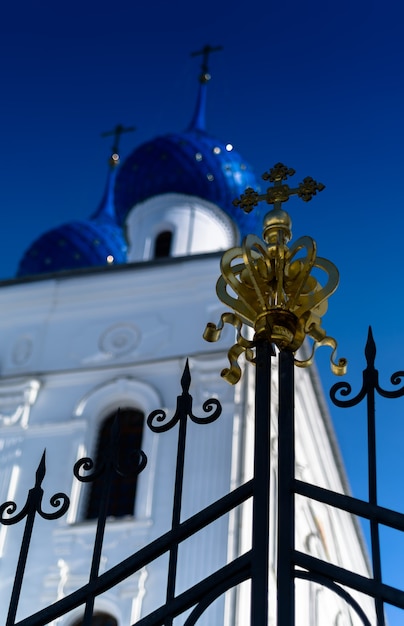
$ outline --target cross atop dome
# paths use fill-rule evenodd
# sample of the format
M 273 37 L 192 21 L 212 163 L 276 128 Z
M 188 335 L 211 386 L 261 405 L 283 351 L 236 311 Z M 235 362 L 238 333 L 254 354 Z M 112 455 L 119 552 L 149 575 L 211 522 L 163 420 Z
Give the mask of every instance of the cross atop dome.
M 119 146 L 121 135 L 124 133 L 136 131 L 136 127 L 133 126 L 129 127 L 125 127 L 121 124 L 117 124 L 113 130 L 101 133 L 101 137 L 114 136 L 113 144 L 111 149 L 112 151 L 111 156 L 109 160 L 109 164 L 112 168 L 119 164 Z
M 222 46 L 211 46 L 207 43 L 201 50 L 190 53 L 192 57 L 199 56 L 203 56 L 201 67 L 201 73 L 199 79 L 200 83 L 204 83 L 208 82 L 211 78 L 209 71 L 208 65 L 209 55 L 213 52 L 224 50 Z
M 206 85 L 211 77 L 208 66 L 209 56 L 212 52 L 216 52 L 222 50 L 222 46 L 215 46 L 205 45 L 202 49 L 191 53 L 191 57 L 202 56 L 201 73 L 199 77 L 199 90 L 195 110 L 190 124 L 187 130 L 205 131 L 206 129 L 205 117 L 206 109 Z

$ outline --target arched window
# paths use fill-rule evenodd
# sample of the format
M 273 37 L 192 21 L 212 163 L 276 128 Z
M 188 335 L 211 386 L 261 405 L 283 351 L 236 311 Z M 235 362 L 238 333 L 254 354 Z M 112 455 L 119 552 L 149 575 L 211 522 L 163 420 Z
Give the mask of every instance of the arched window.
M 157 237 L 155 241 L 154 252 L 154 258 L 163 258 L 171 256 L 170 255 L 173 235 L 171 231 L 162 231 Z
M 118 626 L 117 620 L 112 616 L 108 614 L 104 613 L 98 613 L 93 614 L 91 622 L 91 626 Z M 83 622 L 81 618 L 74 622 L 71 626 L 82 626 Z
M 137 481 L 137 473 L 131 464 L 135 462 L 133 452 L 141 449 L 144 419 L 144 413 L 138 409 L 130 408 L 120 409 L 119 418 L 119 461 L 125 477 L 113 472 L 108 511 L 108 516 L 121 517 L 133 514 L 135 501 Z M 116 414 L 115 412 L 105 419 L 100 426 L 96 451 L 94 457 L 95 467 L 100 466 L 105 458 L 107 449 L 110 444 L 111 430 Z M 103 487 L 102 475 L 99 479 L 89 484 L 89 493 L 86 505 L 85 520 L 97 519 L 99 512 L 99 503 Z

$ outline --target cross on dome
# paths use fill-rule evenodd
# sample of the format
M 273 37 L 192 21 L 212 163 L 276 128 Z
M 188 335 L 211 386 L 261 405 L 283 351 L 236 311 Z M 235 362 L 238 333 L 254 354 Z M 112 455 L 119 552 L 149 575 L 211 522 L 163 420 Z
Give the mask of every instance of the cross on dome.
M 201 67 L 201 73 L 199 79 L 201 83 L 205 83 L 209 81 L 211 77 L 209 73 L 208 63 L 209 55 L 213 52 L 221 51 L 224 48 L 221 46 L 211 46 L 207 43 L 201 50 L 190 53 L 192 57 L 199 56 L 203 56 Z
M 199 77 L 199 91 L 195 109 L 191 122 L 187 130 L 200 131 L 205 132 L 206 126 L 205 120 L 206 106 L 207 84 L 211 77 L 209 73 L 208 63 L 209 55 L 213 52 L 219 51 L 223 49 L 222 46 L 215 46 L 205 45 L 202 49 L 191 53 L 192 58 L 193 57 L 202 55 L 201 73 Z
M 117 124 L 113 130 L 101 133 L 101 137 L 114 136 L 113 144 L 111 149 L 112 153 L 109 162 L 110 166 L 113 167 L 119 164 L 119 144 L 121 136 L 124 133 L 136 131 L 136 127 L 133 126 L 129 127 L 125 127 L 121 124 Z

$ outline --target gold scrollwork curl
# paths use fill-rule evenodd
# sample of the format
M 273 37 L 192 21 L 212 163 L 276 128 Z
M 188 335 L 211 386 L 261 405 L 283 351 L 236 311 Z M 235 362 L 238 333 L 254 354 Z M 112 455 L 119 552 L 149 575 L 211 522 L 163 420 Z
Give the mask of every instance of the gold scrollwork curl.
M 304 360 L 294 360 L 296 366 L 303 368 L 313 365 L 315 351 L 320 347 L 325 346 L 332 348 L 332 352 L 330 356 L 330 367 L 334 375 L 341 376 L 345 375 L 347 370 L 347 359 L 343 358 L 336 359 L 337 343 L 334 338 L 327 336 L 322 339 L 314 342 L 312 346 L 312 351 L 309 357 Z
M 231 384 L 235 384 L 241 379 L 241 369 L 238 360 L 243 353 L 249 362 L 254 362 L 254 350 L 253 352 L 254 343 L 241 334 L 243 323 L 237 315 L 229 312 L 224 312 L 221 316 L 219 323 L 216 325 L 213 323 L 208 323 L 203 334 L 203 338 L 209 342 L 215 342 L 219 339 L 225 323 L 231 325 L 236 329 L 236 343 L 229 349 L 227 354 L 230 366 L 222 370 L 221 375 L 225 380 Z

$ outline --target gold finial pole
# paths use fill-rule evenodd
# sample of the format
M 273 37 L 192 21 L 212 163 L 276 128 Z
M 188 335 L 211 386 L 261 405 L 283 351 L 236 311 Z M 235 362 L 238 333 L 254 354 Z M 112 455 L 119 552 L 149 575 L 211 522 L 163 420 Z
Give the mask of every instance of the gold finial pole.
M 223 370 L 222 376 L 233 384 L 239 380 L 242 373 L 237 359 L 243 352 L 248 360 L 254 360 L 254 347 L 257 340 L 265 339 L 274 344 L 281 350 L 288 350 L 295 353 L 308 335 L 314 340 L 312 355 L 305 361 L 295 361 L 296 365 L 304 367 L 312 363 L 315 349 L 323 344 L 332 347 L 331 368 L 335 374 L 342 375 L 346 369 L 346 359 L 333 360 L 337 345 L 335 339 L 329 337 L 321 326 L 321 318 L 327 310 L 327 300 L 337 288 L 339 280 L 338 270 L 329 260 L 316 256 L 316 245 L 313 239 L 307 236 L 301 237 L 290 247 L 286 246 L 292 237 L 290 216 L 282 207 L 282 203 L 287 202 L 292 195 L 296 195 L 306 202 L 326 187 L 307 176 L 295 189 L 283 182 L 295 174 L 294 170 L 278 162 L 270 171 L 263 174 L 262 178 L 274 184 L 261 194 L 249 188 L 233 203 L 249 213 L 262 200 L 274 207 L 264 216 L 263 239 L 248 234 L 241 245 L 224 252 L 221 263 L 221 273 L 216 288 L 219 299 L 230 307 L 235 313 L 224 313 L 218 325 L 208 323 L 203 336 L 208 341 L 218 341 L 224 322 L 233 325 L 237 331 L 237 342 L 228 352 L 230 367 Z M 254 339 L 250 341 L 241 335 L 243 324 L 254 328 Z M 326 279 L 324 286 L 311 272 L 314 267 L 322 271 Z

